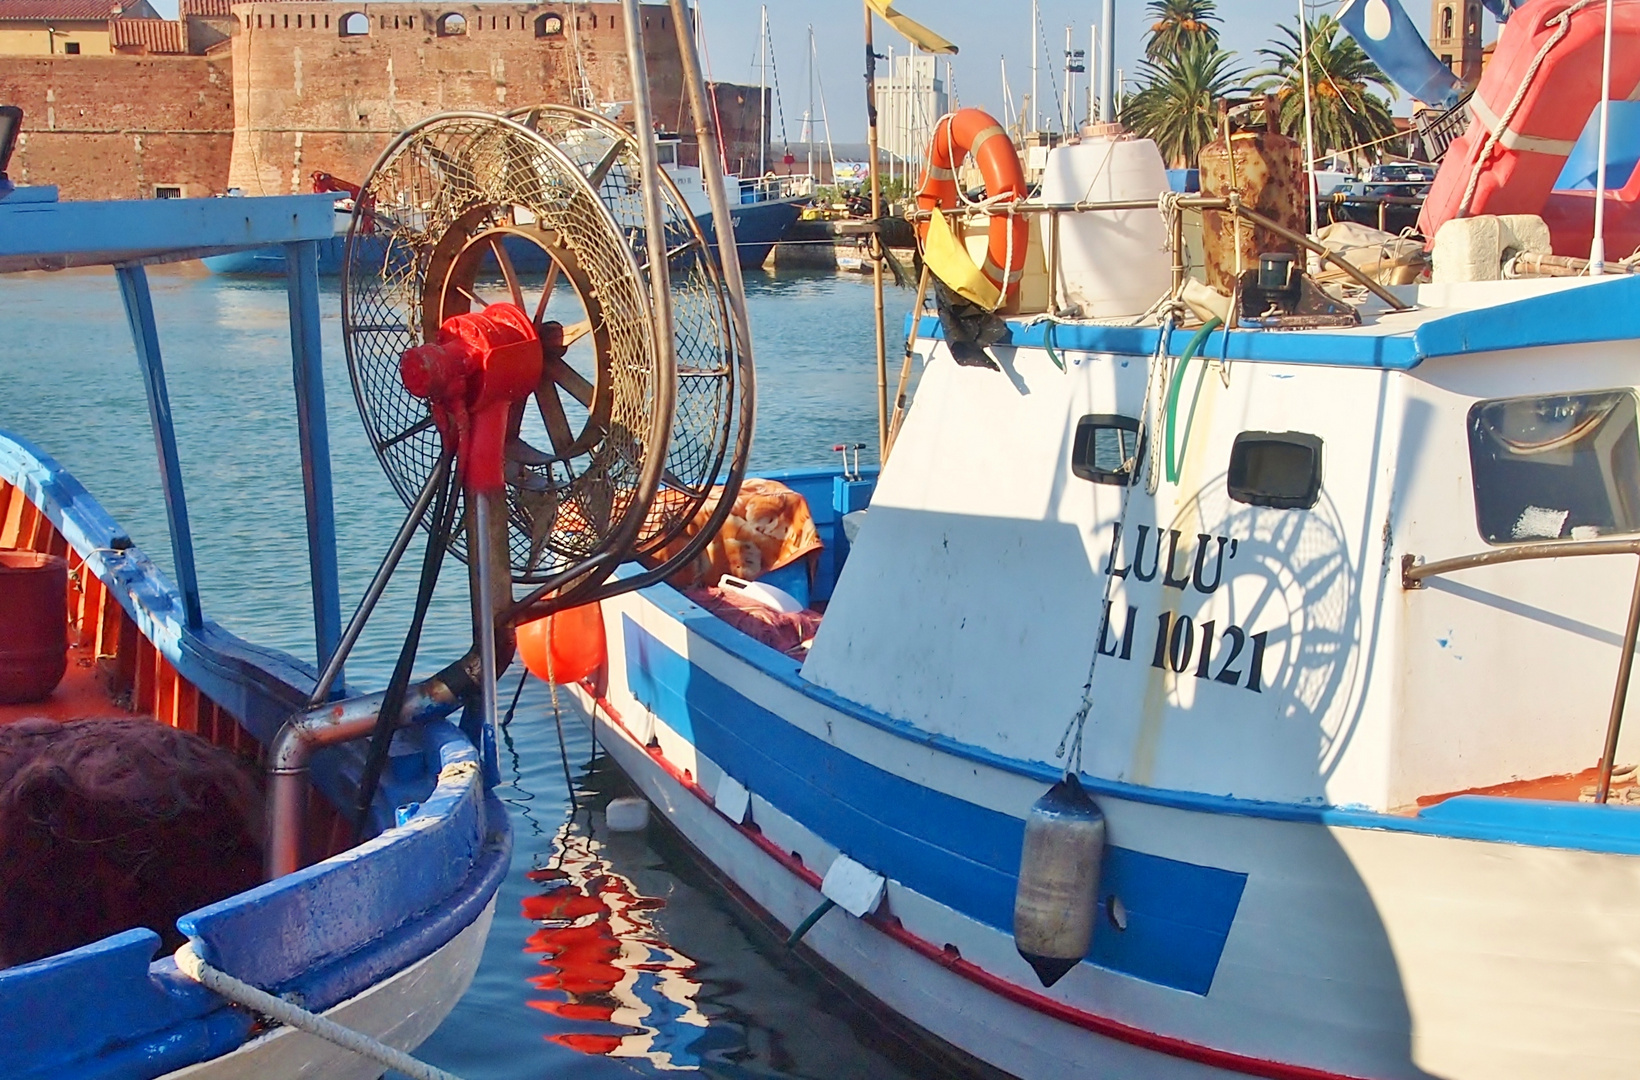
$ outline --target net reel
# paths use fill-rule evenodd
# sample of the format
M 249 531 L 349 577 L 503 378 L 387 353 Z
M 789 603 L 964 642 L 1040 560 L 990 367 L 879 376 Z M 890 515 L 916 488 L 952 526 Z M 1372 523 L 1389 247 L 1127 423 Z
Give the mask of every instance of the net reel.
M 513 407 L 505 446 L 507 563 L 513 583 L 540 585 L 594 583 L 623 559 L 659 552 L 699 514 L 725 465 L 735 430 L 749 420 L 749 353 L 734 333 L 723 283 L 700 228 L 674 184 L 662 173 L 659 183 L 675 331 L 671 350 L 654 340 L 639 148 L 632 133 L 596 114 L 556 105 L 501 116 L 453 112 L 429 118 L 394 139 L 363 186 L 349 234 L 343 295 L 344 340 L 353 388 L 367 435 L 396 492 L 412 506 L 436 469 L 445 445 L 427 400 L 409 393 L 399 375 L 404 351 L 431 341 L 449 318 L 508 303 L 526 313 L 541 343 L 543 375 L 531 398 Z M 466 528 L 449 537 L 452 552 L 469 558 Z

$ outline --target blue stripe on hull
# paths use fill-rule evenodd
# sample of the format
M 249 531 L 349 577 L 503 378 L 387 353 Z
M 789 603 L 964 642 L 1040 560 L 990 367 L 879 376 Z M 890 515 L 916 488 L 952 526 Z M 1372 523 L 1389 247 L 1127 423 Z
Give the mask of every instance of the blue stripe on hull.
M 1010 933 L 1023 833 L 1023 821 L 920 785 L 854 757 L 794 726 L 691 663 L 623 615 L 628 687 L 634 698 L 738 781 L 832 845 L 917 892 L 997 929 Z M 1105 915 L 1103 897 L 1089 961 L 1156 984 L 1200 994 L 1208 993 L 1245 885 L 1246 875 L 1112 846 L 1107 851 L 1102 893 L 1120 897 L 1129 917 L 1126 931 L 1119 931 Z

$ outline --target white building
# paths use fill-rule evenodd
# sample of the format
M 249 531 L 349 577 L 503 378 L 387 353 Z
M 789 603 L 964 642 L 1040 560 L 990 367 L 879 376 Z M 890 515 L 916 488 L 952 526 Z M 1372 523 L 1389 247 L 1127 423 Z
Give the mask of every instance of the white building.
M 922 54 L 896 55 L 890 50 L 888 76 L 876 82 L 880 150 L 898 165 L 908 163 L 916 167 L 924 161 L 935 124 L 948 111 L 949 102 L 945 83 L 939 78 L 936 57 Z

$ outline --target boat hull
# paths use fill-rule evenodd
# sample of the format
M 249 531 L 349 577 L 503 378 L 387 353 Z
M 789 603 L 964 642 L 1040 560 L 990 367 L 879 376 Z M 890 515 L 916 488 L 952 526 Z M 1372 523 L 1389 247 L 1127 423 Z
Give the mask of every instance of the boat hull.
M 1626 1075 L 1630 1064 L 1607 1051 L 1640 1021 L 1640 978 L 1625 951 L 1640 918 L 1629 899 L 1640 885 L 1640 814 L 1620 843 L 1562 834 L 1549 843 L 1502 829 L 1481 800 L 1432 819 L 1248 803 L 1087 780 L 1112 828 L 1105 889 L 1127 898 L 1122 930 L 1106 896 L 1091 956 L 1051 989 L 1043 989 L 1014 949 L 1006 910 L 1026 807 L 1052 781 L 1052 770 L 952 746 L 803 687 L 793 662 L 749 641 L 663 586 L 606 603 L 612 665 L 603 694 L 581 690 L 601 744 L 685 838 L 772 919 L 793 928 L 821 904 L 821 875 L 843 853 L 888 877 L 884 908 L 862 920 L 837 911 L 823 917 L 803 939 L 820 957 L 896 1013 L 965 1053 L 1027 1080 L 1084 1072 L 1155 1077 L 1529 1077 Z M 727 774 L 751 792 L 747 820 L 734 822 L 715 808 Z
M 731 215 L 736 233 L 739 262 L 744 269 L 762 266 L 776 243 L 786 235 L 801 214 L 804 200 L 774 200 L 736 205 Z M 209 271 L 220 275 L 251 277 L 283 277 L 286 273 L 285 251 L 281 245 L 209 256 L 201 260 Z M 318 273 L 322 276 L 340 276 L 346 263 L 346 235 L 339 234 L 318 242 Z M 543 252 L 535 244 L 509 241 L 506 246 L 517 271 L 527 274 L 545 272 L 546 266 Z M 698 219 L 714 253 L 716 249 L 711 213 L 707 213 Z
M 492 896 L 479 918 L 430 955 L 324 1012 L 326 1018 L 403 1051 L 412 1051 L 440 1025 L 470 986 L 482 955 L 497 901 Z M 332 1080 L 372 1080 L 381 1075 L 382 1066 L 318 1037 L 292 1028 L 279 1027 L 220 1057 L 166 1074 L 166 1080 L 253 1080 L 273 1076 L 315 1075 Z

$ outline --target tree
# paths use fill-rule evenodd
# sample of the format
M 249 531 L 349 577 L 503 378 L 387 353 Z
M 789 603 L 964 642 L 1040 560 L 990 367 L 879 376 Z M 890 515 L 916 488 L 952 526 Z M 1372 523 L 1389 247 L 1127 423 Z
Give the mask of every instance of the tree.
M 1153 60 L 1178 53 L 1187 41 L 1203 38 L 1216 45 L 1220 33 L 1213 24 L 1219 22 L 1215 0 L 1151 0 L 1147 5 L 1147 14 L 1154 18 L 1146 46 L 1146 56 Z
M 1397 92 L 1388 78 L 1332 16 L 1326 14 L 1309 26 L 1309 71 L 1313 132 L 1317 153 L 1352 151 L 1352 156 L 1381 157 L 1381 140 L 1396 133 L 1388 101 L 1368 88 L 1376 86 L 1393 98 Z M 1299 63 L 1302 42 L 1296 25 L 1279 27 L 1284 38 L 1272 39 L 1271 46 L 1258 51 L 1273 62 L 1253 75 L 1260 91 L 1278 97 L 1280 130 L 1304 142 L 1303 70 Z
M 1170 167 L 1194 167 L 1201 150 L 1218 135 L 1218 101 L 1239 89 L 1242 70 L 1235 66 L 1235 56 L 1218 45 L 1216 40 L 1204 36 L 1185 39 L 1177 50 L 1140 62 L 1141 90 L 1128 98 L 1120 120 L 1131 131 L 1154 140 Z

